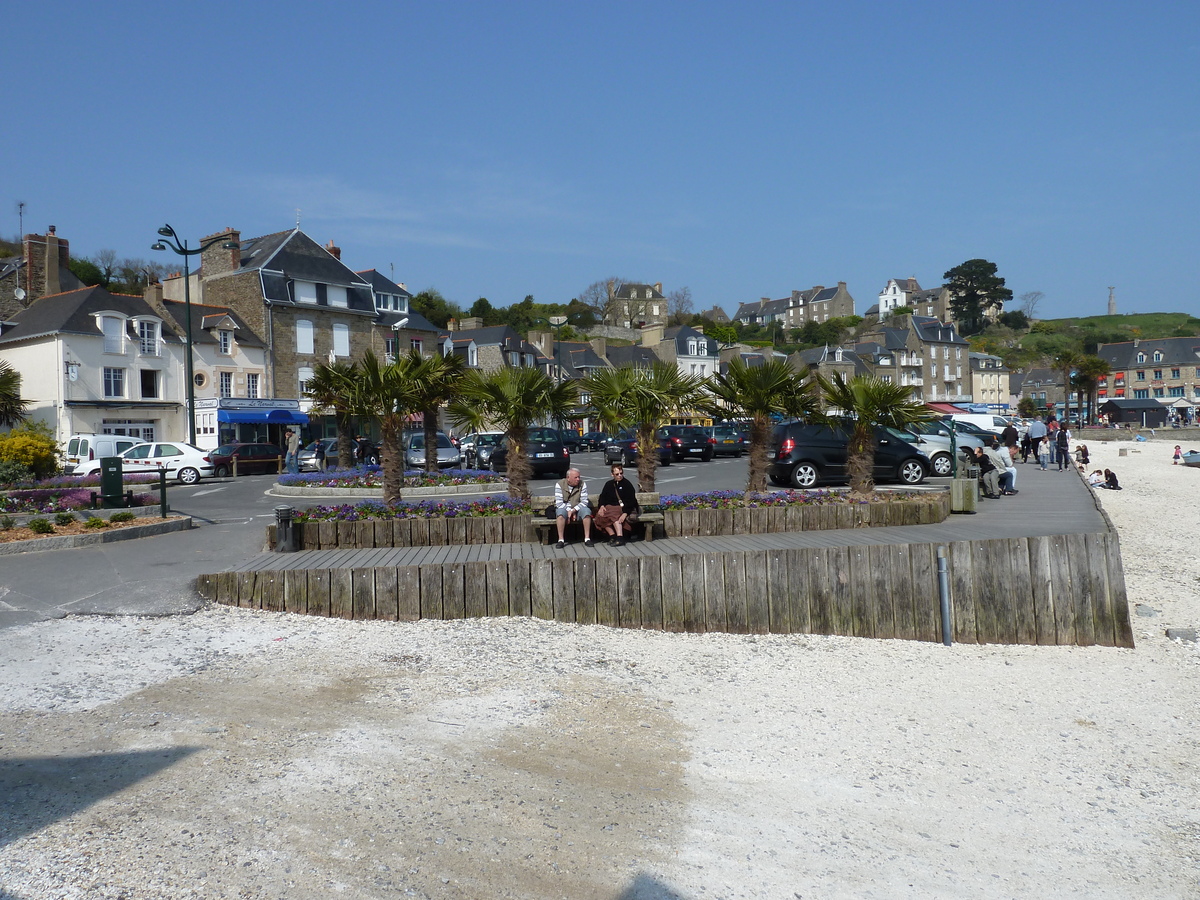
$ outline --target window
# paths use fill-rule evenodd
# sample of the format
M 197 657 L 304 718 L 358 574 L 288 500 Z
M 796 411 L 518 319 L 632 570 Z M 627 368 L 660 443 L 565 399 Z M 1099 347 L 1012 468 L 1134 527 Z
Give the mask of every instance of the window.
M 1136 363 L 1144 363 L 1146 359 L 1145 352 L 1138 352 L 1136 356 Z
M 121 368 L 115 368 L 105 367 L 103 371 L 103 378 L 104 396 L 108 398 L 123 398 L 125 395 L 125 370 Z
M 295 301 L 299 303 L 304 303 L 317 304 L 317 288 L 316 284 L 307 282 L 294 281 L 294 293 Z
M 160 374 L 157 370 L 149 369 L 144 369 L 140 371 L 140 377 L 141 397 L 144 399 L 155 399 L 160 397 Z
M 1149 393 L 1147 389 L 1134 389 L 1134 399 L 1149 399 Z
M 961 360 L 962 356 L 962 351 L 961 346 L 960 348 L 956 348 L 955 355 L 956 360 Z
M 299 392 L 302 397 L 307 389 L 307 385 L 313 378 L 313 369 L 308 367 L 302 367 L 298 370 L 299 386 Z
M 347 308 L 348 304 L 347 297 L 347 289 L 343 286 L 328 285 L 327 290 L 327 297 L 328 305 L 332 307 Z
M 1171 379 L 1179 379 L 1181 376 L 1181 368 L 1171 368 Z
M 251 373 L 246 375 L 246 394 L 247 398 L 259 398 L 259 375 L 256 373 Z
M 218 330 L 219 352 L 224 355 L 231 355 L 232 351 L 232 332 L 228 330 Z
M 658 318 L 659 314 L 659 304 L 652 304 L 652 315 Z
M 124 321 L 116 317 L 104 316 L 102 320 L 102 326 L 104 337 L 104 353 L 122 354 L 125 352 L 124 345 Z
M 1153 380 L 1163 380 L 1163 370 L 1159 369 L 1155 369 L 1157 370 L 1153 370 Z
M 410 338 L 410 348 L 419 352 L 423 352 L 423 343 L 422 339 L 416 338 Z
M 313 333 L 313 322 L 301 319 L 296 321 L 296 331 L 297 353 L 306 354 L 311 354 L 314 352 Z
M 158 322 L 142 321 L 138 323 L 140 351 L 142 355 L 159 356 L 159 326 Z
M 1163 398 L 1165 395 L 1164 389 L 1161 387 L 1157 387 L 1153 389 L 1153 396 L 1156 398 Z
M 398 337 L 391 337 L 389 338 L 385 338 L 385 356 L 389 361 L 394 360 L 397 354 Z
M 1136 380 L 1141 381 L 1146 380 L 1145 375 L 1145 370 L 1139 370 L 1135 372 Z
M 1168 396 L 1173 397 L 1184 397 L 1185 393 L 1183 386 L 1174 386 L 1170 388 L 1169 387 Z
M 688 345 L 688 354 L 694 356 L 697 352 L 697 342 L 694 340 L 689 340 Z
M 219 382 L 219 396 L 224 398 L 233 397 L 233 374 L 230 372 L 221 372 L 218 374 Z
M 350 349 L 349 326 L 343 323 L 337 323 L 333 325 L 333 351 L 336 356 L 347 357 L 350 355 Z
M 1157 363 L 1161 361 L 1163 357 L 1161 351 L 1156 350 L 1153 355 L 1153 361 Z

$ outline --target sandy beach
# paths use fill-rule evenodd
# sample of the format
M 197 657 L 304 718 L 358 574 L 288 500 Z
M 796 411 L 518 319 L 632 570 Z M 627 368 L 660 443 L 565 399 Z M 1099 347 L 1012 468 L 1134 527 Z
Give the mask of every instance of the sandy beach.
M 72 618 L 5 631 L 0 659 L 0 897 L 9 898 L 527 898 L 901 898 L 966 897 L 1194 898 L 1200 895 L 1200 651 L 1195 643 L 1167 639 L 1166 629 L 1200 627 L 1200 470 L 1171 465 L 1172 441 L 1091 443 L 1092 467 L 1117 471 L 1125 490 L 1098 492 L 1120 535 L 1137 649 L 943 645 L 814 636 L 679 635 L 578 626 L 526 619 L 403 624 L 322 620 L 222 608 L 164 619 Z M 1022 495 L 1053 474 L 1022 472 Z

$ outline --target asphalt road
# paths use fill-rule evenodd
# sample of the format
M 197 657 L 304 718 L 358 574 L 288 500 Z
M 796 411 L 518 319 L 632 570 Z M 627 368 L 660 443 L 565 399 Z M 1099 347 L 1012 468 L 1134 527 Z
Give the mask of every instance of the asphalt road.
M 76 549 L 37 552 L 0 557 L 0 628 L 72 615 L 173 615 L 193 612 L 204 603 L 192 589 L 196 576 L 234 566 L 262 550 L 267 526 L 274 518 L 274 507 L 285 503 L 294 506 L 315 505 L 300 498 L 278 498 L 267 493 L 276 477 L 267 475 L 205 481 L 190 487 L 171 485 L 168 498 L 173 511 L 193 516 L 194 527 L 188 531 Z M 747 460 L 723 457 L 707 462 L 689 460 L 659 469 L 656 487 L 662 493 L 736 489 L 745 487 Z M 575 454 L 572 461 L 596 493 L 610 474 L 601 452 Z M 531 482 L 533 493 L 550 493 L 553 479 L 547 478 Z

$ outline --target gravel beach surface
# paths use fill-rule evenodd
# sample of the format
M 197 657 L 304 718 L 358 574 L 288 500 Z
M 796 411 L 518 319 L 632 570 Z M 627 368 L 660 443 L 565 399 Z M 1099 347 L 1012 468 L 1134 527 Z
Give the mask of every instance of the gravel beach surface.
M 675 635 L 520 619 L 405 624 L 327 620 L 213 607 L 191 616 L 158 619 L 72 618 L 7 630 L 0 650 L 0 894 L 4 898 L 493 898 L 892 898 L 969 897 L 1192 898 L 1200 896 L 1200 655 L 1194 642 L 1167 639 L 1166 631 L 1200 626 L 1200 470 L 1171 465 L 1171 442 L 1095 444 L 1091 467 L 1116 469 L 1125 490 L 1098 492 L 1121 537 L 1137 649 L 942 645 L 815 636 Z M 1022 499 L 1039 478 L 1060 475 L 1023 471 Z

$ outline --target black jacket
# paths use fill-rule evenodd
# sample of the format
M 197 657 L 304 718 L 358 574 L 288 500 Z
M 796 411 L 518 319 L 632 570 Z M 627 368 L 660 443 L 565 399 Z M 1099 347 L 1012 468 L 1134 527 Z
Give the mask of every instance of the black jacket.
M 625 513 L 631 514 L 639 510 L 639 506 L 636 495 L 636 490 L 630 481 L 623 479 L 619 482 L 615 479 L 610 479 L 604 486 L 599 496 L 598 502 L 600 506 L 613 505 L 620 505 Z

